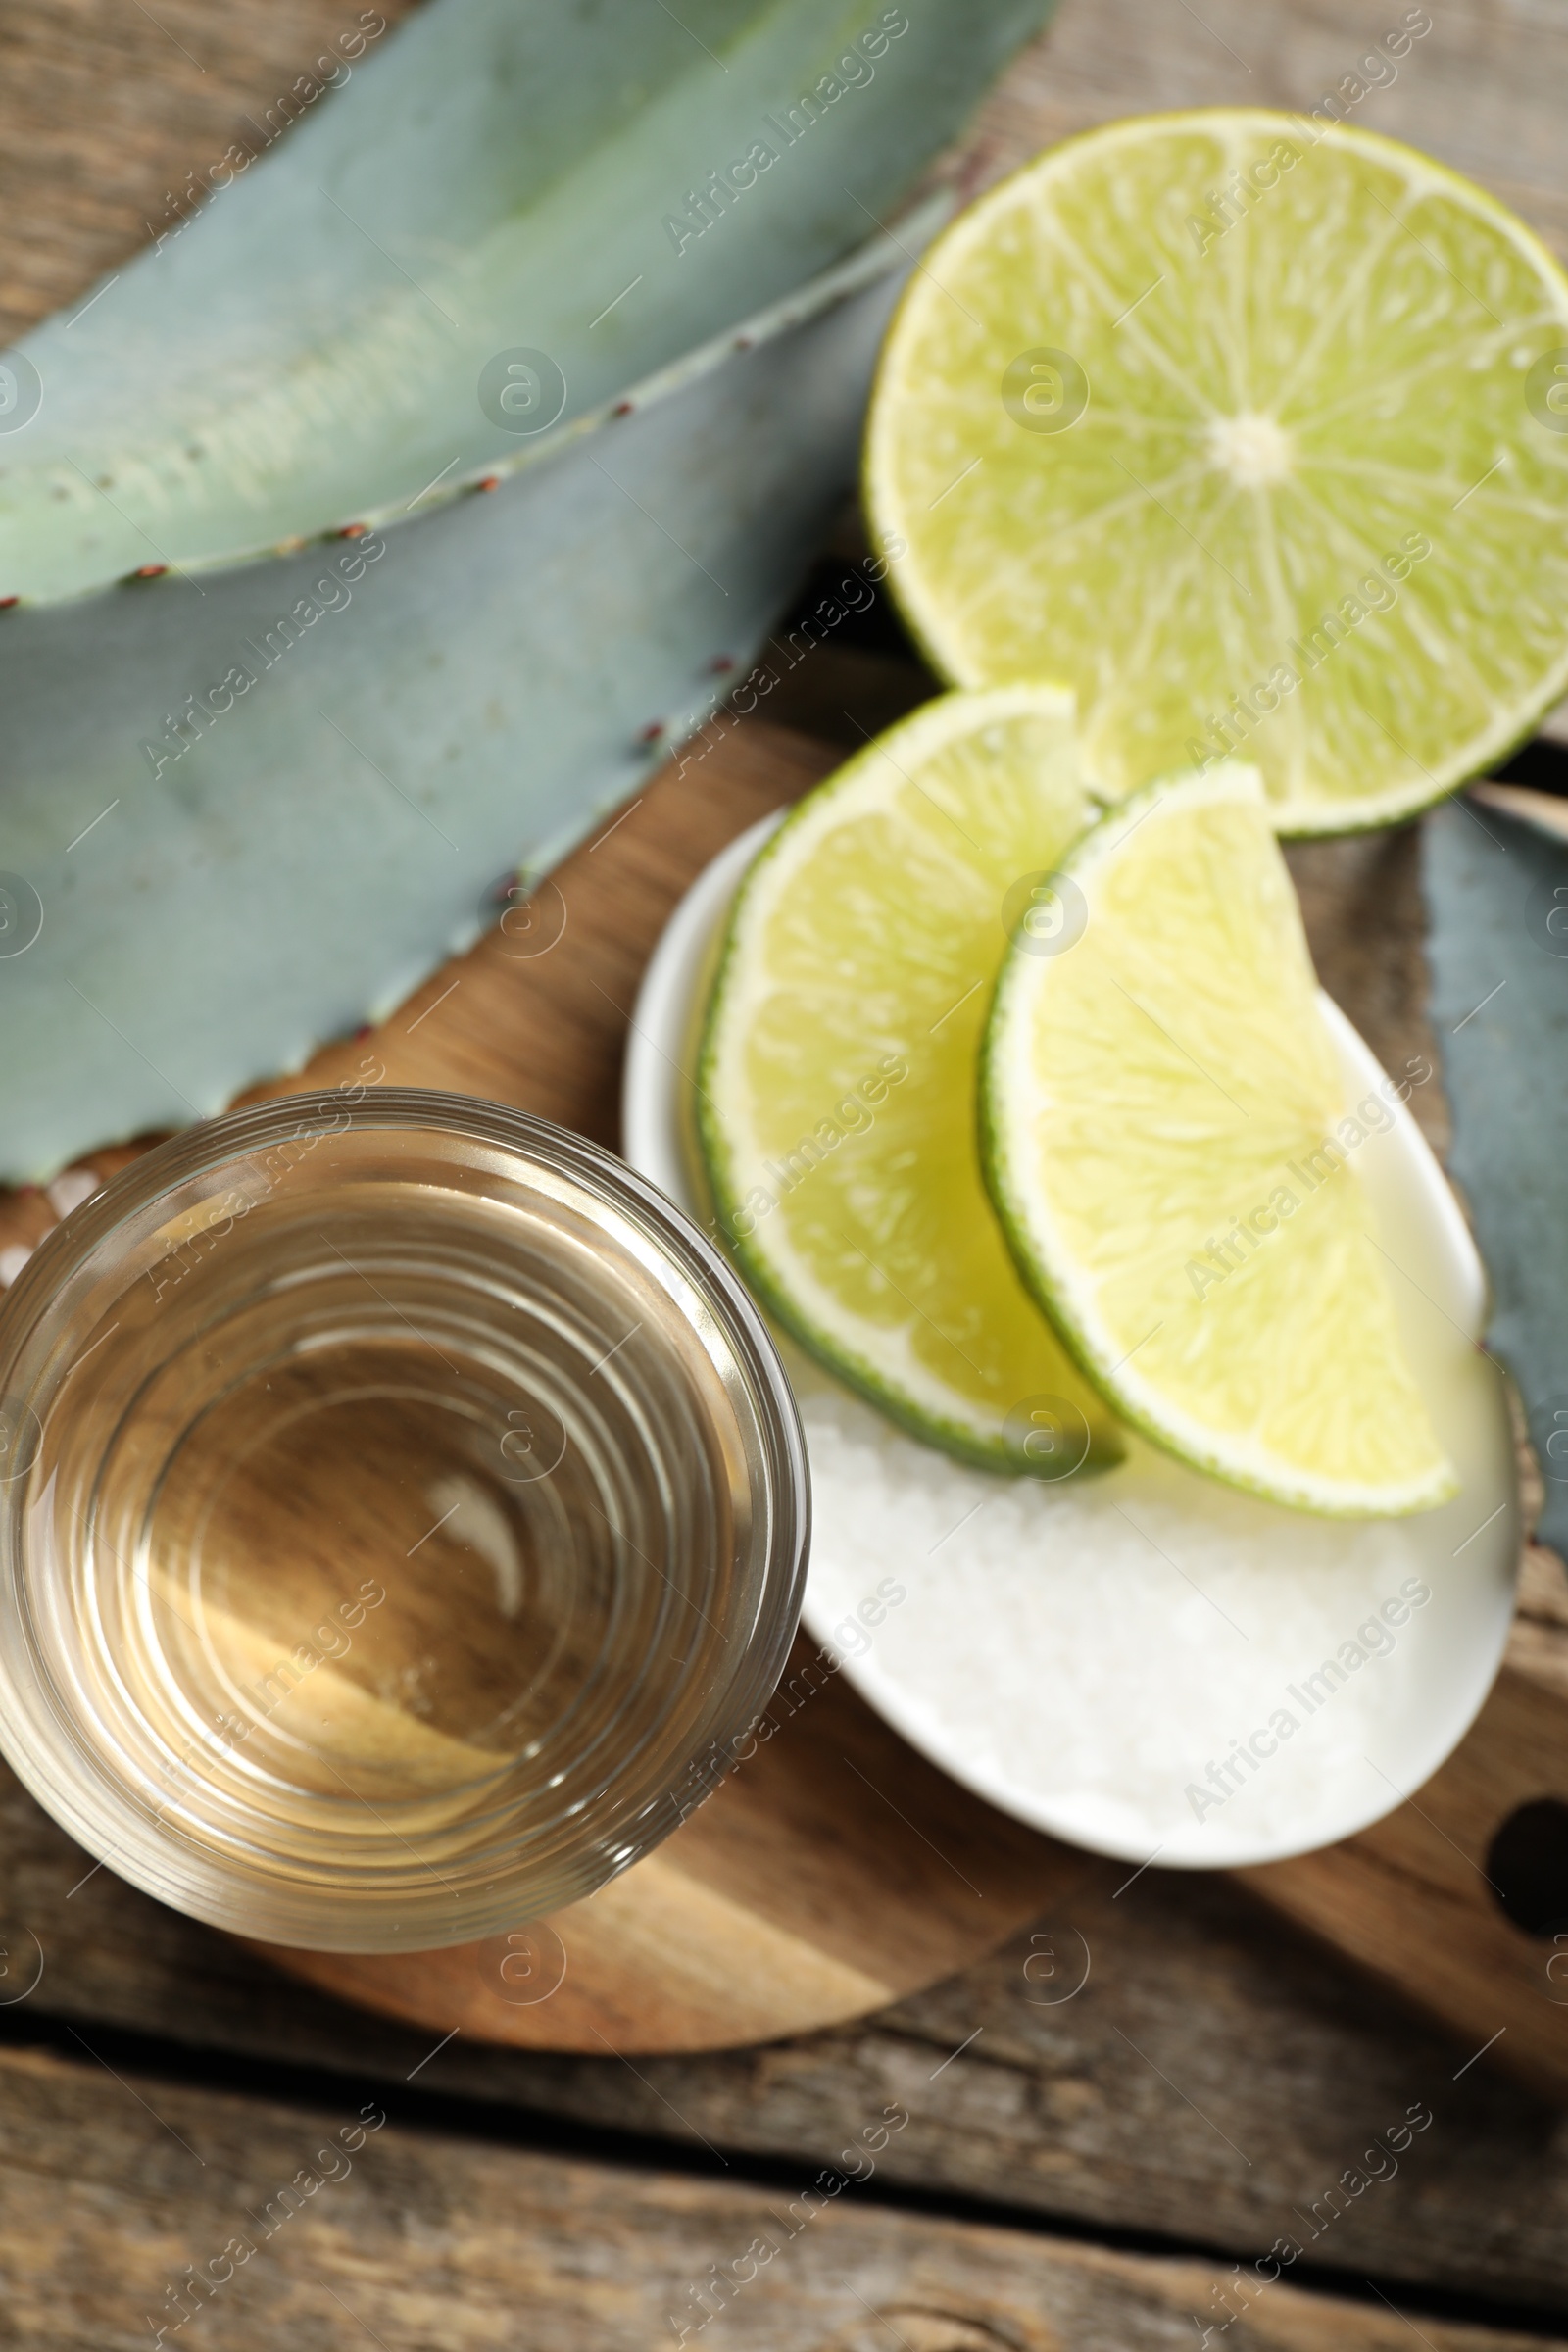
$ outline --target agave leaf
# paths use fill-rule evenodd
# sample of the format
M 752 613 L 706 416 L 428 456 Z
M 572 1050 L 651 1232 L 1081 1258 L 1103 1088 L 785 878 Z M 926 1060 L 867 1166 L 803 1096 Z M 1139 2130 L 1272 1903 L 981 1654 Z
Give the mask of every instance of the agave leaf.
M 1490 793 L 1484 814 L 1460 803 L 1432 812 L 1424 827 L 1424 878 L 1429 910 L 1433 1022 L 1439 1038 L 1455 1131 L 1449 1164 L 1470 1209 L 1494 1298 L 1488 1338 L 1519 1387 L 1545 1487 L 1541 1538 L 1568 1557 L 1568 844 L 1503 810 Z
M 969 110 L 1001 63 L 1047 15 L 1049 0 L 928 0 L 911 13 L 861 0 L 684 0 L 678 13 L 642 0 L 433 0 L 190 224 L 36 332 L 23 348 L 44 384 L 38 417 L 0 449 L 0 594 L 56 598 L 101 585 L 158 559 L 189 570 L 400 508 L 436 477 L 459 480 L 519 451 L 518 437 L 482 411 L 475 390 L 487 361 L 510 346 L 542 349 L 564 378 L 565 423 L 816 275 L 863 243 Z
M 0 1176 L 40 1177 L 97 1142 L 213 1112 L 242 1087 L 388 1006 L 491 917 L 497 876 L 544 870 L 649 772 L 652 729 L 668 743 L 713 706 L 716 664 L 749 657 L 850 486 L 872 356 L 901 273 L 935 221 L 927 216 L 850 251 L 958 122 L 996 64 L 1047 13 L 1042 0 L 948 0 L 917 13 L 873 60 L 850 40 L 899 12 L 784 0 L 765 5 L 532 7 L 515 0 L 438 0 L 176 238 L 30 340 L 44 403 L 27 427 L 0 441 L 0 585 L 23 600 L 0 615 Z M 516 345 L 546 352 L 564 380 L 563 412 L 551 428 L 520 436 L 479 404 L 482 366 Z M 774 119 L 778 156 L 698 234 L 687 192 L 765 133 Z M 836 57 L 859 57 L 869 75 L 804 114 Z
M 254 1077 L 298 1064 L 317 1042 L 380 1014 L 497 913 L 493 884 L 520 859 L 540 873 L 646 776 L 661 745 L 679 738 L 713 702 L 715 660 L 747 656 L 848 488 L 874 349 L 899 280 L 882 251 L 752 324 L 747 351 L 726 347 L 640 388 L 633 413 L 567 441 L 556 457 L 403 528 L 315 542 L 290 557 L 209 572 L 198 589 L 174 575 L 102 598 L 21 610 L 0 628 L 6 776 L 0 791 L 0 843 L 15 952 L 0 959 L 0 1136 L 8 1174 L 42 1175 L 95 1142 L 214 1112 Z M 178 691 L 195 688 L 207 716 L 179 727 Z

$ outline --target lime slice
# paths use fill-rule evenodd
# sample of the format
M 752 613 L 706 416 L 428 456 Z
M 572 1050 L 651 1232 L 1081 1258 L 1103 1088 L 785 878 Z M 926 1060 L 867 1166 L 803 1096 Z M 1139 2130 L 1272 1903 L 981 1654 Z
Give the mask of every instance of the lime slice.
M 1051 870 L 1096 811 L 1081 783 L 1069 699 L 1054 688 L 1027 686 L 941 698 L 889 730 L 803 801 L 750 869 L 730 919 L 697 1070 L 699 1136 L 720 1227 L 753 1286 L 779 1320 L 824 1364 L 918 1436 L 982 1466 L 1055 1477 L 1120 1455 L 1113 1425 L 1022 1285 L 987 1198 L 979 1162 L 975 1108 L 979 1039 L 1010 924 L 1027 923 L 1050 939 L 1061 918 Z
M 874 523 L 908 543 L 891 577 L 904 611 L 942 673 L 963 687 L 1047 676 L 1074 689 L 1089 770 L 1114 798 L 1162 773 L 1239 753 L 1262 771 L 1278 830 L 1306 833 L 1357 828 L 1403 816 L 1489 763 L 1568 688 L 1568 277 L 1521 221 L 1463 178 L 1390 139 L 1281 113 L 1219 110 L 1122 122 L 1066 142 L 989 192 L 942 236 L 910 282 L 885 343 L 868 433 L 865 493 Z
M 1369 1133 L 1390 1125 L 1395 1085 L 1348 1109 L 1296 902 L 1254 768 L 1225 761 L 1208 773 L 1158 782 L 1111 812 L 1066 857 L 1058 888 L 1082 932 L 1069 951 L 1046 957 L 1016 946 L 1004 964 L 984 1047 L 981 1099 L 987 1177 L 1021 1269 L 1077 1356 L 1123 1417 L 1189 1464 L 1288 1505 L 1361 1517 L 1431 1508 L 1457 1491 L 1401 1348 L 1386 1269 L 1354 1160 Z

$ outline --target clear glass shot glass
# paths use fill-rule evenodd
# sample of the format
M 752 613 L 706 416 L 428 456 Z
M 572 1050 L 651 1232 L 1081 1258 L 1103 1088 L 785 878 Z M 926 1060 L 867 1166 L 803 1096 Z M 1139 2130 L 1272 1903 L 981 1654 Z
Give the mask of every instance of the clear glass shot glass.
M 664 1199 L 608 1152 L 537 1119 L 473 1100 L 408 1090 L 352 1090 L 280 1099 L 199 1126 L 133 1162 L 43 1243 L 0 1306 L 0 1745 L 29 1790 L 81 1844 L 142 1889 L 207 1922 L 271 1942 L 347 1952 L 435 1947 L 498 1934 L 585 1895 L 655 1845 L 711 1785 L 777 1682 L 799 1612 L 809 1520 L 805 1452 L 790 1389 L 760 1318 L 721 1257 Z

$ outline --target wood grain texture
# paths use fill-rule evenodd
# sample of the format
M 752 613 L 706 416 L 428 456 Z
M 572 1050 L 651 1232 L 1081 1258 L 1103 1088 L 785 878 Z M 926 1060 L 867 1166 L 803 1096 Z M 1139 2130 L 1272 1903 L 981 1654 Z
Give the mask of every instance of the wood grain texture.
M 1568 1569 L 1552 1550 L 1533 1544 L 1526 1545 L 1507 1655 L 1508 1665 L 1561 1695 L 1568 1696 Z M 1533 1519 L 1536 1507 L 1526 1500 L 1526 1514 Z M 1527 1465 L 1534 1478 L 1534 1460 Z
M 835 2031 L 729 2053 L 621 2060 L 499 2049 L 398 2026 L 286 1980 L 242 1946 L 145 1898 L 88 1859 L 0 1772 L 0 1937 L 9 1953 L 43 1948 L 43 1977 L 28 1999 L 0 2013 L 6 2044 L 31 2033 L 135 2034 L 182 2046 L 202 2074 L 237 2059 L 376 2087 L 394 2113 L 416 2092 L 461 2097 L 526 2131 L 540 2119 L 722 2153 L 739 2175 L 751 2160 L 826 2165 L 864 2116 L 897 2097 L 912 2118 L 883 2158 L 884 2180 L 937 2198 L 982 2200 L 1083 2230 L 1128 2230 L 1240 2257 L 1267 2249 L 1416 2100 L 1437 2118 L 1397 2174 L 1306 2244 L 1300 2270 L 1378 2278 L 1397 2300 L 1404 2286 L 1449 2286 L 1568 2315 L 1568 2132 L 1558 2112 L 1480 2064 L 1453 2080 L 1474 2047 L 1421 2027 L 1408 2010 L 1225 1881 L 1147 1873 L 1128 1888 L 1123 1867 L 1089 1858 L 1075 1886 L 989 1961 L 874 2018 Z M 1074 1993 L 1087 1941 L 1090 1979 Z
M 292 109 L 287 98 L 341 37 L 407 15 L 410 0 L 363 10 L 359 0 L 268 0 L 266 5 L 212 4 L 212 0 L 161 0 L 153 11 L 112 0 L 49 0 L 49 6 L 9 6 L 0 13 L 0 217 L 8 228 L 0 254 L 0 345 L 87 289 L 96 278 L 185 217 L 232 145 L 251 155 L 264 152 Z
M 1318 1853 L 1235 1874 L 1282 1913 L 1318 1934 L 1482 2044 L 1500 2036 L 1495 2055 L 1547 2094 L 1568 2104 L 1568 1989 L 1544 1974 L 1552 1942 L 1524 1933 L 1503 1914 L 1487 1870 L 1494 1833 L 1521 1806 L 1546 1798 L 1568 1807 L 1568 1718 L 1560 1693 L 1506 1667 L 1459 1751 L 1414 1796 L 1371 1829 Z
M 1286 845 L 1286 858 L 1298 892 L 1318 976 L 1325 989 L 1348 1014 L 1386 1070 L 1427 1069 L 1430 1078 L 1412 1088 L 1408 1107 L 1441 1159 L 1450 1140 L 1450 1121 L 1441 1080 L 1437 1045 L 1428 1016 L 1418 824 L 1385 831 Z
M 482 2148 L 402 2128 L 373 2100 L 305 2111 L 118 2075 L 113 2082 L 39 2053 L 0 2055 L 0 2274 L 7 2286 L 0 2340 L 38 2352 L 110 2352 L 163 2338 L 231 2345 L 441 2347 L 441 2352 L 647 2352 L 652 2345 L 695 2340 L 706 2322 L 732 2352 L 1159 2352 L 1191 2336 L 1193 2317 L 1247 2312 L 1223 2340 L 1246 2352 L 1403 2352 L 1411 2324 L 1395 2309 L 1301 2294 L 1287 2278 L 1224 2297 L 1228 2269 L 1211 2261 L 1157 2260 L 878 2208 L 865 2149 L 899 2145 L 901 2103 L 881 2100 L 854 2120 L 836 2178 L 818 2169 L 773 2191 Z M 1423 2319 L 1420 2332 L 1436 2352 L 1521 2352 L 1544 2338 Z
M 988 104 L 980 128 L 986 174 L 1010 169 L 1048 142 L 1124 115 L 1214 105 L 1250 105 L 1309 109 L 1355 73 L 1359 61 L 1407 17 L 1402 0 L 1205 0 L 1198 10 L 1147 0 L 1065 0 L 1051 33 L 1016 63 Z M 1519 211 L 1559 253 L 1568 252 L 1568 173 L 1564 172 L 1561 124 L 1568 96 L 1568 19 L 1554 0 L 1450 0 L 1429 12 L 1431 27 L 1396 65 L 1396 76 L 1349 107 L 1352 123 L 1421 146 L 1485 184 Z
M 435 1952 L 377 1956 L 272 1951 L 276 1963 L 315 1984 L 438 2034 L 457 2027 L 477 2039 L 594 2054 L 710 2049 L 778 2038 L 856 2017 L 956 1972 L 1066 1895 L 1088 1868 L 1088 1858 L 1004 1818 L 919 1758 L 833 1675 L 830 1663 L 802 1642 L 766 1713 L 763 1742 L 663 1845 L 588 1899 L 551 1916 L 509 1957 L 504 1936 Z
M 0 341 L 15 336 L 138 248 L 234 143 L 259 153 L 283 96 L 362 16 L 398 24 L 412 0 L 389 0 L 367 12 L 351 0 L 161 0 L 155 12 L 110 0 L 52 0 L 49 7 L 13 5 L 0 15 L 0 212 L 9 231 L 0 265 Z M 973 186 L 1001 174 L 1051 141 L 1126 114 L 1216 103 L 1311 107 L 1404 13 L 1395 0 L 1214 0 L 1198 15 L 1150 0 L 1064 0 L 1051 32 L 1013 64 L 961 146 L 938 168 Z M 1568 91 L 1568 22 L 1552 0 L 1449 0 L 1387 86 L 1372 91 L 1350 119 L 1430 149 L 1510 201 L 1560 251 L 1568 251 L 1568 180 L 1562 166 L 1560 127 Z

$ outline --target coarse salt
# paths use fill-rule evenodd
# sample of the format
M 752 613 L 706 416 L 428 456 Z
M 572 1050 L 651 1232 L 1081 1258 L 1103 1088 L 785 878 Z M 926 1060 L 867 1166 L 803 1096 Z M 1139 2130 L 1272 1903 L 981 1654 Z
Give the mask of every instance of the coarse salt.
M 1396 1799 L 1376 1758 L 1396 1753 L 1419 1696 L 1432 1559 L 1415 1520 L 1339 1521 L 1284 1510 L 1191 1472 L 1134 1439 L 1120 1468 L 1051 1484 L 975 1472 L 909 1437 L 792 1353 L 811 1463 L 814 1532 L 808 1605 L 812 1628 L 881 1712 L 951 1771 L 1036 1825 L 1138 1860 L 1222 1865 L 1261 1850 L 1298 1850 L 1338 1835 L 1348 1812 L 1371 1817 Z M 908 1593 L 868 1633 L 858 1606 L 891 1574 Z

